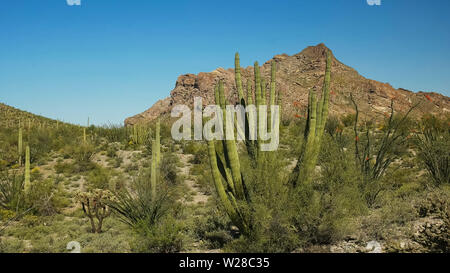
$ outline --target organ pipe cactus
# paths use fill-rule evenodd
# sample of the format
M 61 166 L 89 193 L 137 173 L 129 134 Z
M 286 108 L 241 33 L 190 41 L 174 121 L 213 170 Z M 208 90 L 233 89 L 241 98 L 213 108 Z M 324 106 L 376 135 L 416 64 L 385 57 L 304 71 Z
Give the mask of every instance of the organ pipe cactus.
M 244 189 L 244 184 L 240 167 L 239 157 L 235 140 L 222 140 L 224 155 L 222 158 L 216 150 L 214 139 L 207 141 L 208 147 L 208 153 L 215 186 L 218 196 L 226 212 L 235 225 L 244 233 L 246 233 L 250 230 L 247 222 L 240 212 L 238 206 L 238 201 L 242 201 L 246 202 L 247 198 Z M 215 91 L 216 104 L 220 106 L 224 112 L 223 113 L 223 124 L 226 124 L 226 115 L 225 111 L 226 103 L 223 82 L 220 80 L 218 86 L 216 86 Z M 225 182 L 226 188 L 224 186 L 223 181 Z
M 240 103 L 243 104 L 245 103 L 244 98 L 243 88 L 242 83 L 240 65 L 240 58 L 239 53 L 236 53 L 235 56 L 235 78 L 236 86 L 238 93 Z
M 307 122 L 304 134 L 304 140 L 299 158 L 293 172 L 292 181 L 295 185 L 300 182 L 309 183 L 312 179 L 312 175 L 315 169 L 321 146 L 322 138 L 328 115 L 330 89 L 331 67 L 331 53 L 327 50 L 326 65 L 326 69 L 325 73 L 321 99 L 318 102 L 315 93 L 312 89 L 309 94 L 308 109 Z
M 249 233 L 251 229 L 249 221 L 244 217 L 239 205 L 239 203 L 249 203 L 250 201 L 246 189 L 238 153 L 237 145 L 235 140 L 226 139 L 220 141 L 223 148 L 223 156 L 219 151 L 215 140 L 211 140 L 207 141 L 208 147 L 208 153 L 215 186 L 218 196 L 226 212 L 232 221 L 240 230 L 244 234 Z M 242 79 L 240 74 L 239 59 L 239 55 L 236 53 L 235 65 L 236 87 L 240 100 L 240 104 L 244 106 L 249 105 L 253 105 L 253 93 L 250 79 L 247 82 L 247 103 L 243 94 Z M 254 71 L 255 98 L 256 106 L 267 104 L 266 89 L 264 81 L 261 77 L 260 68 L 257 62 L 255 62 Z M 257 166 L 260 140 L 249 140 L 249 124 L 248 120 L 250 115 L 255 113 L 249 112 L 246 116 L 246 142 L 247 152 Z M 223 112 L 223 124 L 227 124 L 226 108 L 227 102 L 225 98 L 224 85 L 221 79 L 215 88 L 215 97 L 216 105 L 220 106 Z M 276 86 L 275 81 L 276 66 L 272 63 L 272 71 L 269 105 L 275 105 Z M 260 115 L 257 110 L 256 115 L 255 120 Z
M 215 187 L 221 204 L 232 221 L 240 230 L 244 234 L 249 234 L 252 228 L 251 224 L 242 211 L 242 205 L 251 203 L 245 184 L 243 172 L 240 165 L 238 150 L 235 140 L 226 139 L 221 141 L 211 140 L 207 141 L 210 164 Z M 303 179 L 310 182 L 318 156 L 325 125 L 328 115 L 328 109 L 331 66 L 331 54 L 327 51 L 326 68 L 322 97 L 318 102 L 315 93 L 311 91 L 309 98 L 307 127 L 305 131 L 305 140 L 302 149 L 302 154 L 294 171 L 295 181 Z M 254 62 L 254 75 L 255 97 L 253 101 L 252 87 L 249 79 L 247 83 L 247 103 L 244 98 L 238 53 L 235 57 L 235 73 L 236 89 L 242 106 L 252 105 L 254 100 L 257 109 L 262 105 L 267 105 L 266 88 L 264 82 L 261 78 L 261 72 L 258 62 Z M 249 140 L 249 111 L 246 115 L 246 146 L 249 157 L 255 162 L 255 168 L 262 167 L 258 164 L 261 154 L 260 147 L 261 141 L 259 137 L 255 140 Z M 216 105 L 220 105 L 223 112 L 223 120 L 222 125 L 227 124 L 226 107 L 227 102 L 225 98 L 224 85 L 221 79 L 214 89 L 214 93 Z M 281 93 L 276 91 L 276 62 L 271 63 L 271 73 L 269 106 L 281 102 Z M 223 147 L 223 155 L 217 146 L 220 142 Z M 259 120 L 259 110 L 256 114 Z

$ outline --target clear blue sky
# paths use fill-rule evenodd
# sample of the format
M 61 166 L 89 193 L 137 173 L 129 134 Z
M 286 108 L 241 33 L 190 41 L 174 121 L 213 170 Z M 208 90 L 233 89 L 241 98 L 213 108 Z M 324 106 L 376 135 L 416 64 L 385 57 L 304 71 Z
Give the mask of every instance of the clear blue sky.
M 71 122 L 84 124 L 88 116 L 94 124 L 122 123 L 124 118 L 146 110 L 157 100 L 168 96 L 179 74 L 214 70 L 218 67 L 233 67 L 235 50 L 240 52 L 242 65 L 250 65 L 256 60 L 263 62 L 280 53 L 294 54 L 309 46 L 323 42 L 333 50 L 338 59 L 358 70 L 363 76 L 415 91 L 434 91 L 450 95 L 450 0 L 382 0 L 382 6 L 369 6 L 365 0 L 321 0 L 233 1 L 197 0 L 187 1 L 111 0 L 81 0 L 81 6 L 68 6 L 65 0 L 0 0 L 0 102 L 38 114 Z

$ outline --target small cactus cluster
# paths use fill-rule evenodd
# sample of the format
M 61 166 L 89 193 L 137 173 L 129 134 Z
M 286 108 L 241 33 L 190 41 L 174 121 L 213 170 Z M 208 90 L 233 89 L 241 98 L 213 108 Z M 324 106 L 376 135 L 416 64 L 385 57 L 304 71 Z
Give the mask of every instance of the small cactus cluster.
M 134 124 L 131 128 L 129 133 L 131 141 L 132 144 L 137 145 L 141 145 L 146 144 L 146 142 L 151 134 L 151 129 L 149 126 L 141 124 Z
M 251 230 L 251 225 L 241 210 L 241 204 L 250 203 L 251 201 L 246 190 L 243 172 L 240 164 L 238 150 L 235 140 L 222 140 L 223 154 L 216 147 L 215 140 L 208 140 L 208 153 L 215 187 L 219 198 L 226 212 L 232 221 L 240 230 L 244 234 L 248 234 Z M 328 114 L 328 108 L 331 66 L 331 54 L 327 51 L 327 62 L 322 97 L 318 102 L 313 91 L 311 91 L 309 99 L 307 128 L 305 130 L 305 140 L 302 149 L 302 154 L 293 175 L 295 181 L 302 180 L 309 181 L 317 161 L 324 129 Z M 239 104 L 244 106 L 255 105 L 257 109 L 261 105 L 275 105 L 281 101 L 281 93 L 276 91 L 276 64 L 273 60 L 271 67 L 271 77 L 269 99 L 267 99 L 267 90 L 264 79 L 261 78 L 260 67 L 256 61 L 254 67 L 254 95 L 252 91 L 251 81 L 247 81 L 247 102 L 244 95 L 241 76 L 239 56 L 236 52 L 235 61 L 235 73 L 236 87 L 239 99 Z M 247 115 L 245 145 L 249 156 L 255 164 L 255 168 L 264 168 L 258 164 L 264 153 L 260 149 L 262 142 L 259 136 L 255 141 L 249 138 L 248 118 L 252 119 L 250 111 Z M 215 87 L 215 102 L 225 111 L 226 102 L 223 82 L 221 79 Z M 262 114 L 257 110 L 257 120 L 265 117 L 258 116 Z M 226 124 L 226 113 L 224 115 L 222 124 Z M 276 122 L 280 122 L 280 118 Z

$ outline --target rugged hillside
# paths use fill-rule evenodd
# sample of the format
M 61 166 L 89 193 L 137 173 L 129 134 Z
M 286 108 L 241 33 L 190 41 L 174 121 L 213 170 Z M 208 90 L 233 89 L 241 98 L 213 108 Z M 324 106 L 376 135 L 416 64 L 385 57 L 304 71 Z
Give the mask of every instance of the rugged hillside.
M 58 122 L 54 120 L 24 111 L 15 108 L 2 103 L 0 103 L 0 127 L 4 128 L 8 128 L 17 127 L 20 120 L 24 126 L 28 125 L 28 122 L 33 123 L 34 126 L 44 125 L 48 125 Z
M 438 113 L 450 113 L 450 98 L 436 93 L 413 92 L 403 89 L 396 89 L 387 83 L 383 83 L 365 78 L 352 68 L 340 62 L 333 56 L 331 95 L 331 113 L 336 115 L 352 112 L 353 108 L 349 98 L 351 92 L 362 111 L 371 116 L 384 115 L 389 109 L 391 99 L 395 99 L 395 110 L 403 111 L 416 102 L 422 102 L 416 114 L 427 112 Z M 277 62 L 277 86 L 283 94 L 283 113 L 285 118 L 294 118 L 302 115 L 307 104 L 308 91 L 312 88 L 320 89 L 322 85 L 325 67 L 325 54 L 327 47 L 323 44 L 306 48 L 301 52 L 292 56 L 284 54 L 276 56 L 264 64 L 261 69 L 262 74 L 266 79 L 267 85 L 270 78 L 270 68 L 271 62 Z M 194 97 L 199 96 L 204 99 L 204 105 L 213 103 L 214 96 L 213 89 L 219 78 L 224 80 L 229 101 L 236 101 L 236 96 L 234 74 L 234 69 L 217 68 L 214 72 L 182 75 L 177 79 L 175 88 L 171 92 L 170 97 L 158 102 L 145 112 L 126 119 L 124 125 L 130 125 L 151 120 L 160 115 L 168 114 L 174 105 L 181 104 L 192 105 Z M 244 90 L 248 79 L 253 77 L 253 67 L 242 68 Z

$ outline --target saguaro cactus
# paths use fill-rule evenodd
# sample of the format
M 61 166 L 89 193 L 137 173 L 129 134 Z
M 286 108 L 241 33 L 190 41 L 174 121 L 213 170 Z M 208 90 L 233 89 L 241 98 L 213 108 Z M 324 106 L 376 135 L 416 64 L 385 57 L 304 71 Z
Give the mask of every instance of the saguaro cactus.
M 151 173 L 151 189 L 152 199 L 155 200 L 156 196 L 156 185 L 160 175 L 159 166 L 160 168 L 160 119 L 158 118 L 156 125 L 156 133 L 155 140 L 152 141 L 152 152 Z
M 22 166 L 22 162 L 23 148 L 23 142 L 22 127 L 21 129 L 20 124 L 19 122 L 19 126 L 18 141 L 18 152 L 19 156 L 18 160 L 19 165 Z
M 24 183 L 24 187 L 25 193 L 29 193 L 30 188 L 31 188 L 30 169 L 30 149 L 28 145 L 26 146 L 25 159 L 25 168 Z

